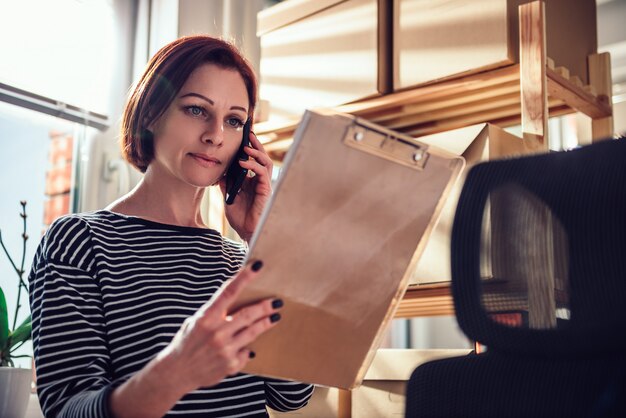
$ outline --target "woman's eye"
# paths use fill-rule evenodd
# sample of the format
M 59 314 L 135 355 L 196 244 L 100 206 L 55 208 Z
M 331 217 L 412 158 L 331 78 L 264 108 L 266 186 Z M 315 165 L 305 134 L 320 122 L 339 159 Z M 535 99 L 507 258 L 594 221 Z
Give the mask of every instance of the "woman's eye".
M 229 118 L 227 121 L 228 124 L 233 127 L 238 128 L 244 125 L 244 122 L 237 118 Z
M 188 113 L 189 113 L 193 116 L 201 116 L 204 114 L 204 110 L 200 107 L 196 106 L 189 106 L 186 108 Z

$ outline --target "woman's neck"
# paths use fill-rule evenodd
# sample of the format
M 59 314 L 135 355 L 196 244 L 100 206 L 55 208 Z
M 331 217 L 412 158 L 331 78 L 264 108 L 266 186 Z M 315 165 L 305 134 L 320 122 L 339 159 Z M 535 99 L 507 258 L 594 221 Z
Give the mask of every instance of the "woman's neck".
M 155 173 L 148 170 L 137 186 L 129 193 L 107 206 L 107 210 L 127 215 L 134 216 L 166 224 L 195 227 L 206 227 L 200 215 L 200 207 L 204 189 L 174 181 L 171 177 L 162 178 Z

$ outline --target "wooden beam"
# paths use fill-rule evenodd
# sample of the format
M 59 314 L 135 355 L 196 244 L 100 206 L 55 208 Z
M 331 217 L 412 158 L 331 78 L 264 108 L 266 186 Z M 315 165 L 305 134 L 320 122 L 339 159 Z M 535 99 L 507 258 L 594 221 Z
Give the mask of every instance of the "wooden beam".
M 439 83 L 419 87 L 409 90 L 394 93 L 369 99 L 363 101 L 339 106 L 334 109 L 340 112 L 358 115 L 367 114 L 412 103 L 444 97 L 454 94 L 480 89 L 518 79 L 519 74 L 518 65 L 511 65 L 505 67 Z
M 612 114 L 611 107 L 607 104 L 606 100 L 596 94 L 593 94 L 593 90 L 598 91 L 596 86 L 581 87 L 574 81 L 578 78 L 570 78 L 567 70 L 560 67 L 554 70 L 548 69 L 546 73 L 547 79 L 548 92 L 550 97 L 558 98 L 562 100 L 571 107 L 576 110 L 583 113 L 592 118 L 603 118 Z
M 255 124 L 254 131 L 261 141 L 263 143 L 269 142 L 278 138 L 281 137 L 281 134 L 292 135 L 300 120 L 292 120 L 290 121 L 282 121 L 278 122 L 272 121 L 263 122 Z
M 412 115 L 403 116 L 389 121 L 386 125 L 391 129 L 400 129 L 407 126 L 414 125 L 431 121 L 443 120 L 469 114 L 479 113 L 501 109 L 505 106 L 516 105 L 516 109 L 518 108 L 519 98 L 519 92 L 511 94 L 479 100 L 453 106 L 445 107 Z
M 588 67 L 590 79 L 590 83 L 595 89 L 598 95 L 598 99 L 602 101 L 607 107 L 610 113 L 592 119 L 592 141 L 596 141 L 613 137 L 614 133 L 614 127 L 612 114 L 612 85 L 611 62 L 609 53 L 601 53 L 588 56 Z
M 495 120 L 512 117 L 520 114 L 520 105 L 517 101 L 515 104 L 494 108 L 473 113 L 465 113 L 457 117 L 453 117 L 445 119 L 435 119 L 413 126 L 403 127 L 400 131 L 407 133 L 413 136 L 421 136 L 444 131 L 463 127 L 479 123 L 487 122 L 491 122 Z M 555 100 L 553 104 L 556 107 L 563 103 L 559 100 Z M 535 146 L 531 150 L 539 151 Z
M 519 5 L 520 50 L 521 115 L 523 138 L 529 150 L 538 151 L 548 151 L 547 125 L 548 115 L 547 95 L 546 64 L 545 15 L 545 6 L 543 0 Z
M 337 394 L 338 398 L 338 403 L 337 418 L 352 418 L 352 405 L 351 398 L 352 400 L 351 391 L 344 389 L 339 389 Z
M 517 126 L 521 124 L 521 115 L 517 114 L 509 117 L 500 118 L 491 120 L 491 124 L 492 123 L 498 126 L 503 127 Z M 549 113 L 549 117 L 563 116 L 563 115 L 575 113 L 575 111 L 570 107 L 564 104 L 560 104 L 562 105 L 550 106 Z
M 371 120 L 378 122 L 378 123 L 385 122 L 391 126 L 395 124 L 397 119 L 404 117 L 437 111 L 458 106 L 470 106 L 482 101 L 496 100 L 500 99 L 504 96 L 510 97 L 513 93 L 516 101 L 519 101 L 519 91 L 520 93 L 519 81 L 510 81 L 496 87 L 489 87 L 471 92 L 465 92 L 453 95 L 433 101 L 426 101 L 404 106 L 399 114 L 391 115 L 386 115 L 383 117 L 376 117 Z

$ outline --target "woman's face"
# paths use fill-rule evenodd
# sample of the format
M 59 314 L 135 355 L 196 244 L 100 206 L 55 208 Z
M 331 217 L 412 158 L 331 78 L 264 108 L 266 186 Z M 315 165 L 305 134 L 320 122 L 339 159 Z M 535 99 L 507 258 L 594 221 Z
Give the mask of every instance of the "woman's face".
M 213 64 L 203 64 L 193 71 L 163 115 L 150 127 L 154 138 L 154 157 L 147 170 L 157 170 L 195 187 L 205 187 L 216 183 L 224 173 L 239 148 L 248 111 L 248 96 L 244 80 L 238 71 L 231 69 L 225 69 Z

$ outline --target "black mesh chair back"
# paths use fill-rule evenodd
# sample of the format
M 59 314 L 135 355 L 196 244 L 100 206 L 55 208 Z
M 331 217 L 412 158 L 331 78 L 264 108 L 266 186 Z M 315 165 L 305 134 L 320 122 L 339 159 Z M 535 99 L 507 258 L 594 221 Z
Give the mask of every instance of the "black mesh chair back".
M 471 169 L 465 182 L 454 219 L 451 247 L 452 289 L 458 324 L 469 338 L 487 346 L 486 353 L 465 357 L 440 360 L 420 366 L 412 376 L 407 389 L 407 416 L 626 416 L 626 139 L 601 142 L 574 150 L 482 163 Z

